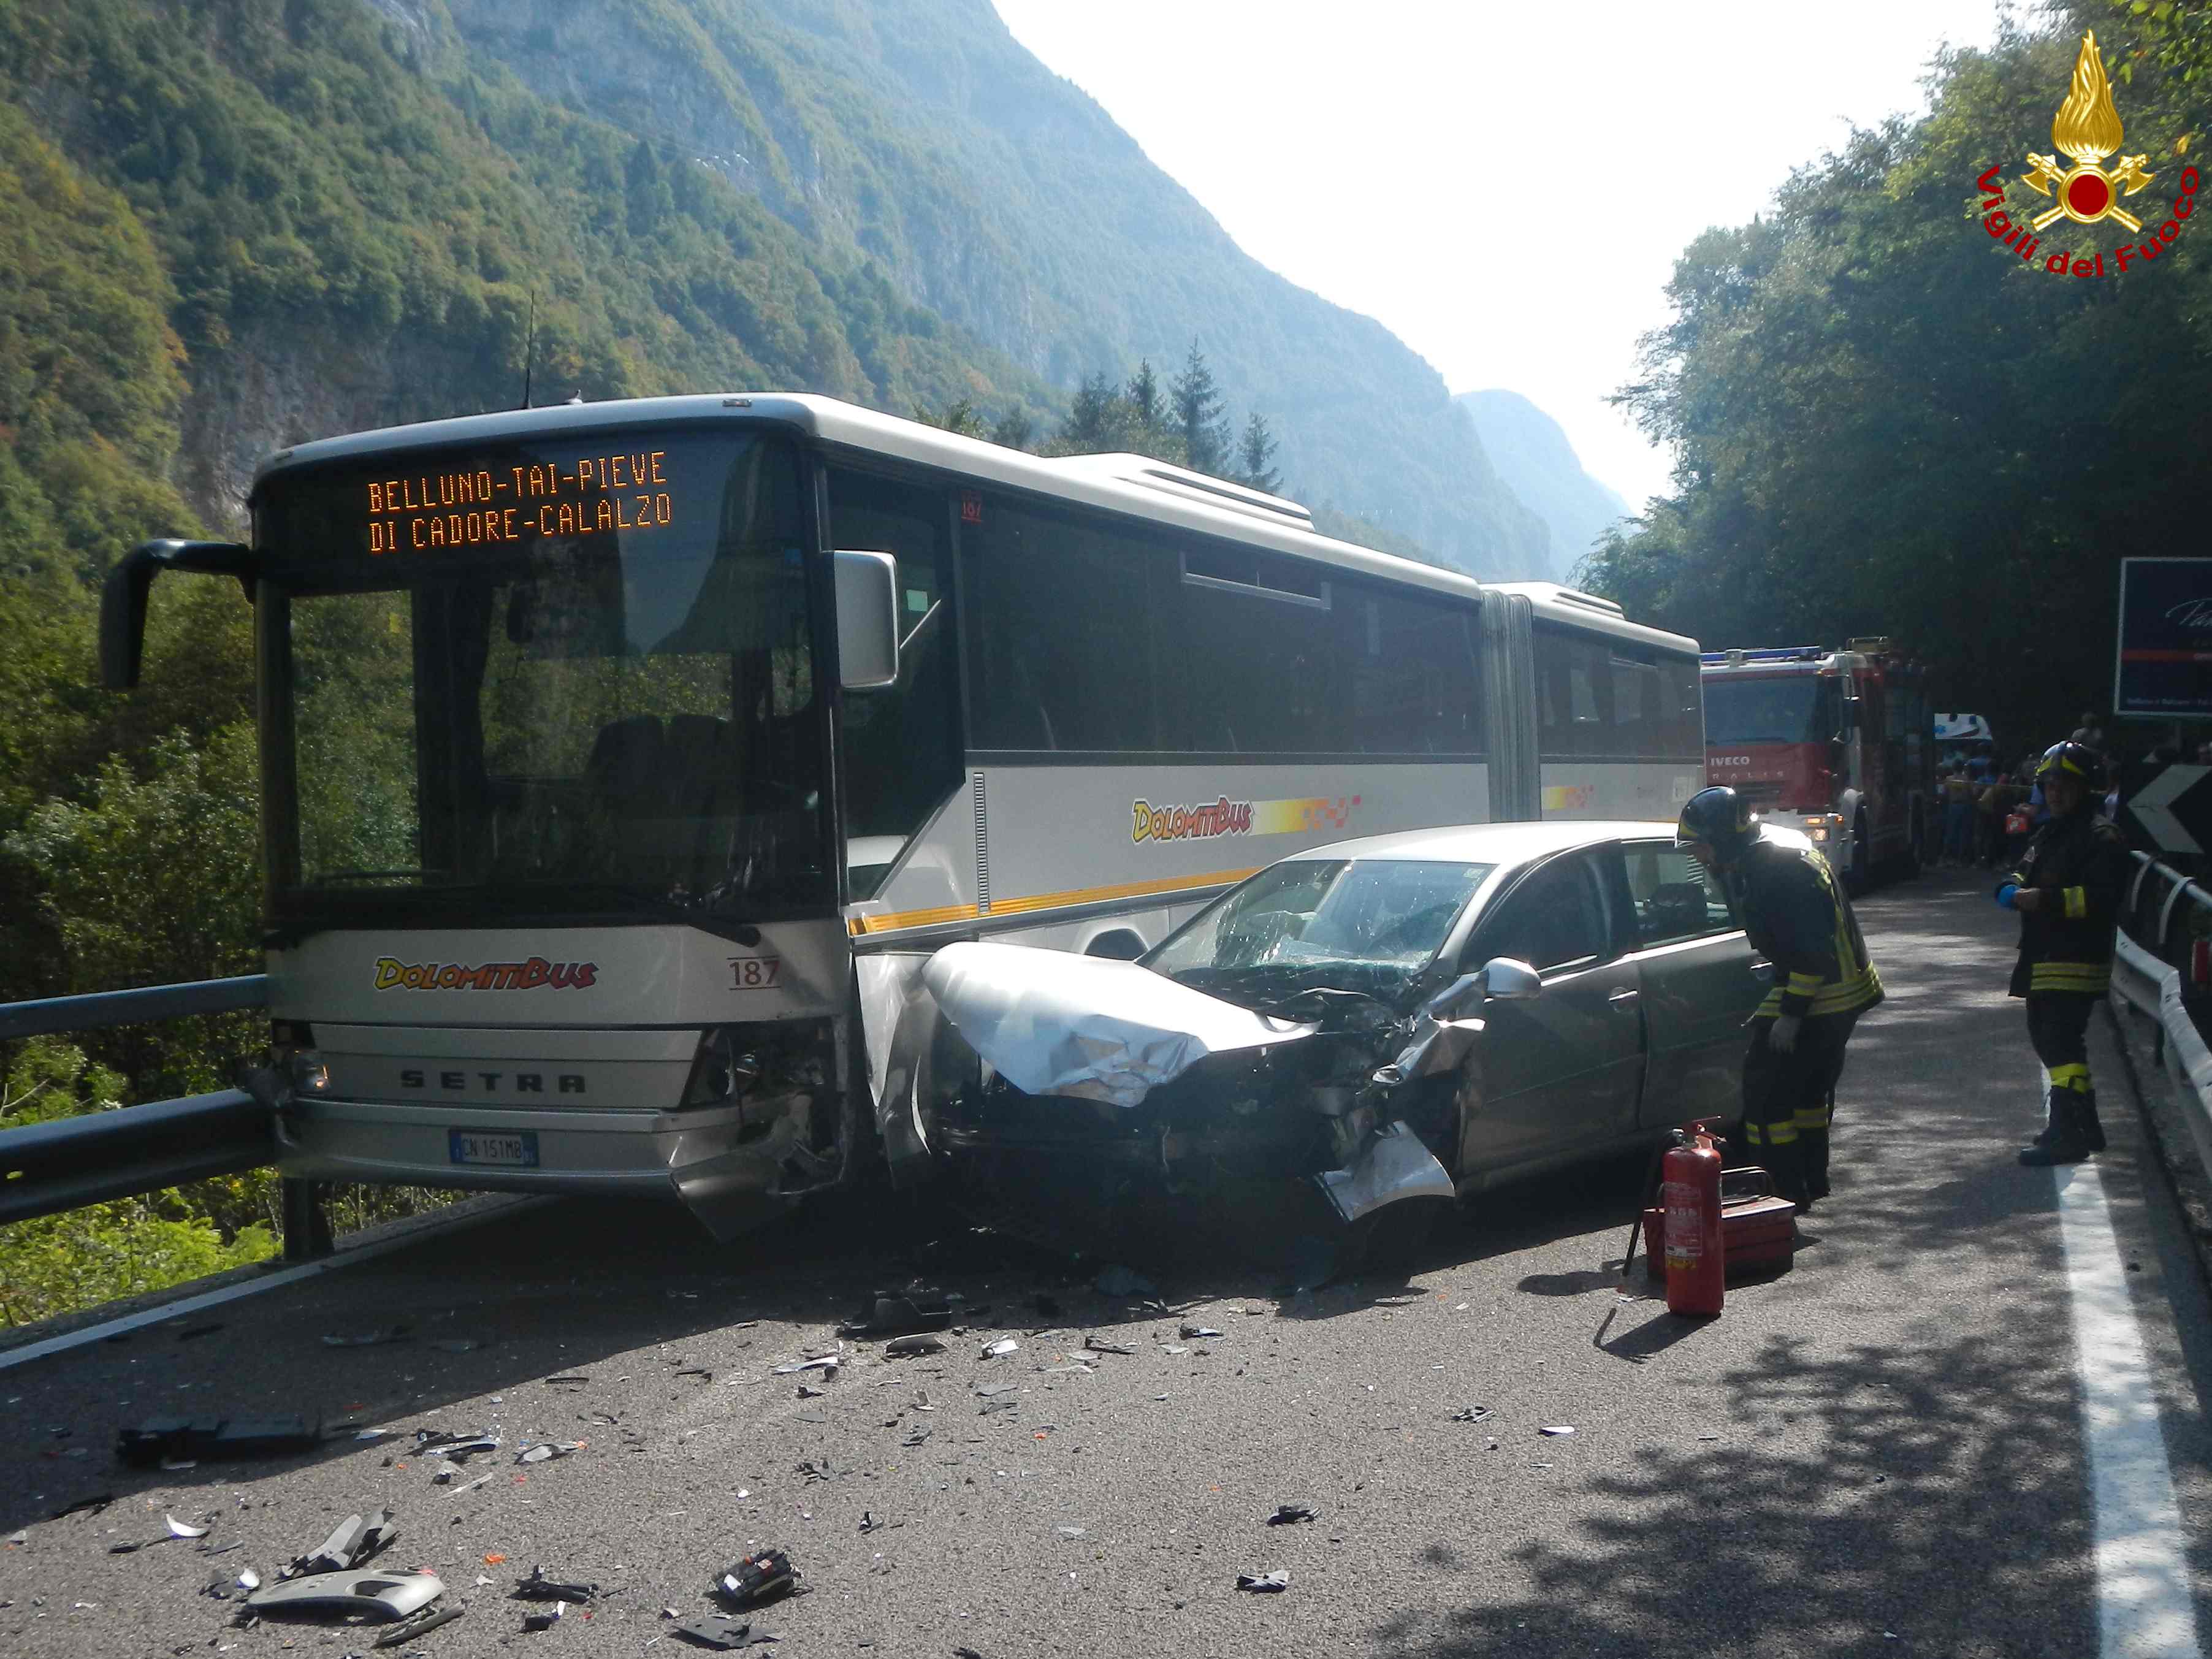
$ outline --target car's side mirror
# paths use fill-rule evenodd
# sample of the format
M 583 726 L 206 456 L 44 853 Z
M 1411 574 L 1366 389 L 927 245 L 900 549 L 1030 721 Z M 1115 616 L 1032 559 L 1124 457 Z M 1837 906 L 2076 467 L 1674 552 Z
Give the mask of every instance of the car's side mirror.
M 1487 998 L 1503 1000 L 1527 1000 L 1537 997 L 1541 992 L 1541 981 L 1536 970 L 1527 963 L 1515 958 L 1496 957 L 1486 963 L 1476 975 Z
M 1479 970 L 1464 974 L 1430 1000 L 1423 1010 L 1432 1019 L 1441 1022 L 1465 1017 L 1487 1000 L 1526 1000 L 1540 994 L 1540 981 L 1534 969 L 1518 960 L 1501 957 L 1493 959 Z

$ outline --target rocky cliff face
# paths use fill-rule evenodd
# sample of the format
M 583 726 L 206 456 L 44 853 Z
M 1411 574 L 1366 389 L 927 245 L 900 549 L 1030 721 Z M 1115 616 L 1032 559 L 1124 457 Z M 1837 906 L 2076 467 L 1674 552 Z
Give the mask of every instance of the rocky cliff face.
M 541 95 L 674 147 L 746 190 L 805 234 L 874 262 L 898 290 L 1065 389 L 1097 369 L 1120 375 L 1146 356 L 1164 370 L 1199 341 L 1237 410 L 1262 410 L 1279 436 L 1279 466 L 1293 490 L 1381 523 L 1477 574 L 1525 576 L 1547 568 L 1547 531 L 1498 481 L 1473 428 L 1433 370 L 1377 324 L 1301 290 L 1255 264 L 1087 97 L 1031 58 L 980 0 L 380 0 L 435 35 L 450 25 L 453 52 L 510 70 Z

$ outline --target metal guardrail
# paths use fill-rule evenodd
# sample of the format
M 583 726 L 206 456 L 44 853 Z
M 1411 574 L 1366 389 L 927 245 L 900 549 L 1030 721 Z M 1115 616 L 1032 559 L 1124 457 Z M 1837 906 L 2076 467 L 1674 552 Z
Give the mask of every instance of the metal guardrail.
M 231 1090 L 0 1129 L 0 1224 L 33 1218 L 205 1178 L 265 1167 L 275 1161 L 271 1105 L 239 1090 Z M 266 1006 L 268 978 L 258 975 L 0 1005 L 0 1041 L 102 1029 L 171 1018 L 223 1013 Z M 283 1225 L 286 1258 L 301 1260 L 330 1253 L 331 1235 L 318 1184 L 287 1179 L 283 1184 Z
M 2122 931 L 2117 940 L 2112 994 L 2154 1019 L 2159 1027 L 2158 1060 L 2172 1085 L 2203 1166 L 2212 1172 L 2212 1052 L 2185 1000 L 2181 972 L 2168 954 L 2176 948 L 2173 924 L 2178 908 L 2185 902 L 2212 914 L 2212 893 L 2187 875 L 2138 851 L 2132 854 L 2139 866 L 2127 892 Z
M 94 1030 L 185 1017 L 210 1015 L 266 1006 L 269 996 L 267 975 L 256 975 L 0 1005 L 0 1041 Z

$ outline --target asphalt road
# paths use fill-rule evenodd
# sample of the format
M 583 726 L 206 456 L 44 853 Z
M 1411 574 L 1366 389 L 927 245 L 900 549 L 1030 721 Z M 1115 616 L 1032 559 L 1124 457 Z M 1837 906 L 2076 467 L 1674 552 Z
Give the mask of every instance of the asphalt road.
M 713 1574 L 753 1546 L 787 1547 L 811 1592 L 757 1615 L 787 1653 L 1567 1655 L 2094 1655 L 2100 1638 L 2083 1422 L 2053 1175 L 2014 1164 L 2038 1088 L 2018 1007 L 2002 995 L 2012 930 L 1973 878 L 1932 876 L 1861 903 L 1890 1000 L 1861 1025 L 1842 1090 L 1835 1185 L 1786 1276 L 1732 1291 L 1718 1322 L 1679 1321 L 1614 1273 L 1643 1166 L 1614 1163 L 1485 1198 L 1431 1242 L 1413 1270 L 1287 1296 L 1216 1249 L 1165 1250 L 1164 1315 L 1091 1290 L 1086 1264 L 954 1229 L 923 1237 L 899 1213 L 824 1215 L 723 1249 L 672 1212 L 550 1204 L 221 1308 L 168 1326 L 0 1370 L 0 1650 L 22 1655 L 365 1653 L 373 1632 L 294 1624 L 234 1629 L 234 1606 L 202 1594 L 250 1564 L 266 1578 L 353 1510 L 390 1506 L 401 1530 L 386 1565 L 436 1568 L 468 1613 L 402 1651 L 681 1652 L 662 1609 L 703 1613 Z M 2100 1163 L 2148 1352 L 2203 1624 L 2212 1449 L 2199 1399 L 2209 1328 L 2199 1273 L 2134 1121 L 2101 1018 L 2094 1039 L 2114 1146 Z M 108 1450 L 119 1425 L 159 1413 L 301 1411 L 398 1431 L 380 1445 L 335 1437 L 313 1455 L 167 1473 L 117 1468 Z M 921 1277 L 988 1306 L 937 1357 L 895 1362 L 863 1343 L 816 1399 L 771 1369 L 820 1350 L 868 1291 Z M 410 1448 L 415 1429 L 496 1428 L 508 1444 L 466 1468 L 492 1480 L 457 1496 Z M 534 1564 L 603 1592 L 544 1634 L 524 1635 L 512 1584 Z M 518 1468 L 512 1451 L 536 1437 L 587 1441 L 574 1455 Z M 334 1350 L 320 1338 L 404 1323 L 404 1341 Z M 109 1549 L 167 1534 L 164 1514 L 212 1528 L 206 1540 Z M 1287 1570 L 1283 1594 L 1240 1594 L 1237 1573 Z M 1089 1332 L 1136 1350 L 1071 1360 Z M 1311 1504 L 1311 1524 L 1263 1525 L 1284 1502 Z M 53 1510 L 103 1492 L 112 1504 L 51 1520 Z

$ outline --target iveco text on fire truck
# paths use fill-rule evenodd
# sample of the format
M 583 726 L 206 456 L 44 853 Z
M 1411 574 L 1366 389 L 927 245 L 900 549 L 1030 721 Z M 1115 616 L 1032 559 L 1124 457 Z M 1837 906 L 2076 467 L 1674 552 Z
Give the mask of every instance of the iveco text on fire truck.
M 1881 868 L 1917 871 L 1925 829 L 1933 820 L 1932 768 L 1923 671 L 1881 638 L 1855 639 L 1842 651 L 1813 647 L 1731 650 L 1702 654 L 1708 781 L 1735 787 L 1762 815 L 1802 828 L 1851 884 L 1863 885 Z
M 483 415 L 308 443 L 270 458 L 254 480 L 252 544 L 149 543 L 111 576 L 101 633 L 108 684 L 135 684 L 150 579 L 165 568 L 230 574 L 255 604 L 272 1044 L 289 1085 L 277 1116 L 280 1168 L 307 1179 L 674 1196 L 723 1236 L 884 1159 L 902 1182 L 936 1168 L 930 1052 L 939 1020 L 920 971 L 944 942 L 988 936 L 1132 958 L 1222 890 L 1285 854 L 1345 836 L 1495 818 L 1671 817 L 1703 773 L 1695 642 L 1630 623 L 1614 605 L 1545 584 L 1497 586 L 1318 536 L 1297 503 L 1135 456 L 1043 459 L 818 397 L 677 397 Z

